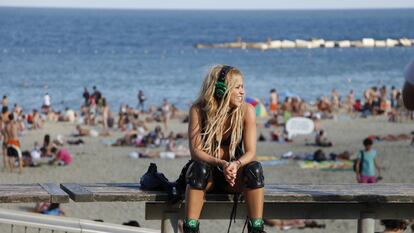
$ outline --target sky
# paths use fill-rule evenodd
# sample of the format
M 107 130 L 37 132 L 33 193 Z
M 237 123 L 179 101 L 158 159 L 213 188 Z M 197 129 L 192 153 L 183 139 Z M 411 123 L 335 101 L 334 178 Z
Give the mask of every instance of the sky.
M 246 10 L 251 9 L 347 9 L 384 8 L 414 8 L 414 0 L 256 0 L 252 1 L 244 0 L 206 0 L 202 1 L 192 0 L 0 0 L 0 6 L 33 7 L 43 7 L 98 8 L 110 8 L 133 9 L 242 9 Z

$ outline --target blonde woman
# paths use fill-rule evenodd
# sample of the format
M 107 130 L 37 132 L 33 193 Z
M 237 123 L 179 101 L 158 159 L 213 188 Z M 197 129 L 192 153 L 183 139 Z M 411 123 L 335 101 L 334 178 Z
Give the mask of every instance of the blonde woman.
M 211 68 L 204 81 L 198 98 L 190 109 L 189 134 L 189 141 L 192 163 L 188 169 L 187 174 L 186 205 L 186 218 L 184 222 L 184 233 L 199 233 L 199 219 L 202 208 L 205 193 L 211 191 L 235 193 L 243 193 L 249 215 L 248 228 L 248 233 L 264 233 L 262 216 L 263 208 L 264 180 L 262 167 L 256 160 L 256 131 L 255 112 L 252 106 L 244 103 L 244 87 L 242 74 L 237 68 L 223 65 L 218 65 Z

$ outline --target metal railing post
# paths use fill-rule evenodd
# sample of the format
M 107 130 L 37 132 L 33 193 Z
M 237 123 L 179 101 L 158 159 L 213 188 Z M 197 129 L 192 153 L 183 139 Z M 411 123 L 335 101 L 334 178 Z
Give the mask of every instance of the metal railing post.
M 364 213 L 366 212 L 362 213 L 361 212 L 360 219 L 358 219 L 358 233 L 374 233 L 375 231 L 375 221 L 374 214 L 372 213 Z
M 178 233 L 178 227 L 179 213 L 177 212 L 164 212 L 163 215 L 161 222 L 161 233 Z

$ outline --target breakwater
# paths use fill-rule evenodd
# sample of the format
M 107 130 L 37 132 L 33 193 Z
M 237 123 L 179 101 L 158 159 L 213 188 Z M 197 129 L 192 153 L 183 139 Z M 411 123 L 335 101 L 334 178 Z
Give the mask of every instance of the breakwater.
M 234 42 L 223 43 L 209 44 L 196 44 L 195 47 L 200 49 L 205 48 L 224 48 L 247 49 L 258 49 L 262 50 L 273 49 L 283 49 L 302 48 L 306 49 L 319 48 L 375 48 L 398 47 L 409 47 L 414 46 L 414 39 L 405 38 L 393 39 L 389 38 L 384 40 L 378 40 L 371 38 L 365 38 L 358 40 L 337 40 L 339 41 L 321 39 L 317 39 L 303 40 L 304 39 L 288 40 L 275 40 L 269 39 L 265 42 L 244 42 L 240 40 L 240 39 Z

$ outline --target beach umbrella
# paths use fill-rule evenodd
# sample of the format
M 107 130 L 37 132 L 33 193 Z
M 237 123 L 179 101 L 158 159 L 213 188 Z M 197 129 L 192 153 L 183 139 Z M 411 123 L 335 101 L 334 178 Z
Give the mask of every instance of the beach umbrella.
M 266 108 L 263 103 L 259 102 L 261 103 L 259 103 L 255 106 L 256 114 L 257 117 L 266 117 L 268 116 Z
M 262 102 L 258 98 L 254 97 L 247 97 L 246 99 L 245 97 L 245 102 L 251 104 L 254 108 L 255 106 L 256 116 L 259 117 L 266 117 L 268 116 L 266 108 Z
M 257 103 L 258 103 L 257 98 L 246 97 L 245 100 L 245 102 L 250 104 L 254 107 L 256 107 Z

